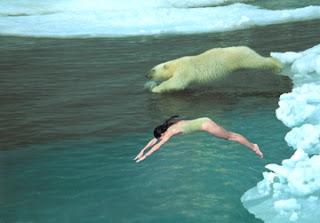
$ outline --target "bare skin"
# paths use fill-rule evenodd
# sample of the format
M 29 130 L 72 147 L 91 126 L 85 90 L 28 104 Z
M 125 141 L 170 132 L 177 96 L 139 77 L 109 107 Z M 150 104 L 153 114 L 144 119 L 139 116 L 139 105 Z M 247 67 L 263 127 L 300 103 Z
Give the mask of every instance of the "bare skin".
M 243 136 L 237 133 L 231 132 L 226 130 L 222 127 L 216 124 L 213 120 L 208 119 L 208 121 L 204 122 L 201 127 L 201 131 L 205 131 L 214 136 L 220 138 L 236 142 L 246 147 L 252 151 L 261 158 L 263 158 L 263 154 L 260 149 L 258 145 L 252 143 L 247 139 Z M 189 122 L 186 120 L 181 120 L 169 127 L 166 132 L 163 133 L 159 139 L 154 138 L 150 140 L 146 146 L 142 149 L 134 159 L 137 162 L 141 162 L 164 145 L 172 136 L 177 135 L 183 133 L 181 126 L 182 123 Z M 150 147 L 149 151 L 145 152 Z

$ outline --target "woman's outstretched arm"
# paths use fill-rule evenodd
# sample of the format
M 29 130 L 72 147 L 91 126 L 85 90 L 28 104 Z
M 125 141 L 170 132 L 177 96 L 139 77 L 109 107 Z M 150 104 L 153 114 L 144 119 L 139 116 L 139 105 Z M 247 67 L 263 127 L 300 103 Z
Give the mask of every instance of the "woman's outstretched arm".
M 155 138 L 154 138 L 150 140 L 147 144 L 139 153 L 134 159 L 135 160 L 140 159 L 142 157 L 145 150 L 157 143 L 158 140 Z
M 170 139 L 172 135 L 171 134 L 167 134 L 165 135 L 164 135 L 162 139 L 161 138 L 160 142 L 153 146 L 148 152 L 137 159 L 136 162 L 139 162 L 143 160 L 148 156 L 149 156 L 157 150 Z

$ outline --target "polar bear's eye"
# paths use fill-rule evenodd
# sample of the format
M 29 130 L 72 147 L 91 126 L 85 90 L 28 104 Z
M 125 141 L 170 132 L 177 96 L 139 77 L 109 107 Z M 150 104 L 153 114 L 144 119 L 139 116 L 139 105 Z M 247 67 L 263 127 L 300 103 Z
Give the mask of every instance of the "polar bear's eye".
M 164 69 L 168 69 L 169 66 L 165 64 L 163 67 Z

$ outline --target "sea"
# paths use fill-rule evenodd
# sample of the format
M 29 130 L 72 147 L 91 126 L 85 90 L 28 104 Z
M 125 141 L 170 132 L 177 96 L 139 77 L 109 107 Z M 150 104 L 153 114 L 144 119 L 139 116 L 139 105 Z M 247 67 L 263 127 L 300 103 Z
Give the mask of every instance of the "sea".
M 145 76 L 152 67 L 160 63 L 187 55 L 195 55 L 212 48 L 246 45 L 265 57 L 272 52 L 301 52 L 320 43 L 320 4 L 319 0 L 247 1 L 207 0 L 162 0 L 158 1 L 136 0 L 64 0 L 0 0 L 0 223 L 60 223 L 79 222 L 101 223 L 235 223 L 274 222 L 249 211 L 240 199 L 243 194 L 262 180 L 267 163 L 280 163 L 294 154 L 294 150 L 284 139 L 290 128 L 282 123 L 276 115 L 280 95 L 291 91 L 294 86 L 289 76 L 274 74 L 269 71 L 239 71 L 206 86 L 195 86 L 180 92 L 154 94 L 144 87 L 147 80 Z M 242 134 L 259 145 L 264 154 L 264 159 L 260 159 L 253 153 L 241 145 L 214 137 L 202 132 L 174 137 L 158 151 L 138 164 L 132 160 L 153 136 L 153 128 L 172 115 L 178 115 L 186 119 L 209 117 L 228 130 Z

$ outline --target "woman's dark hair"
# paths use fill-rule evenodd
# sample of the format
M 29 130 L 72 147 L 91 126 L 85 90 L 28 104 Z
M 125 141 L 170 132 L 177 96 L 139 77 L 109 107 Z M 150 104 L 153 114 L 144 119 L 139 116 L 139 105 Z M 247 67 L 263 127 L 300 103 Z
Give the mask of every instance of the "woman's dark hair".
M 175 119 L 180 116 L 178 115 L 173 115 L 175 116 L 171 116 L 169 119 L 165 120 L 165 122 L 155 128 L 153 134 L 154 132 L 154 137 L 158 139 L 159 139 L 164 132 L 166 132 L 169 127 L 179 121 L 179 120 Z

